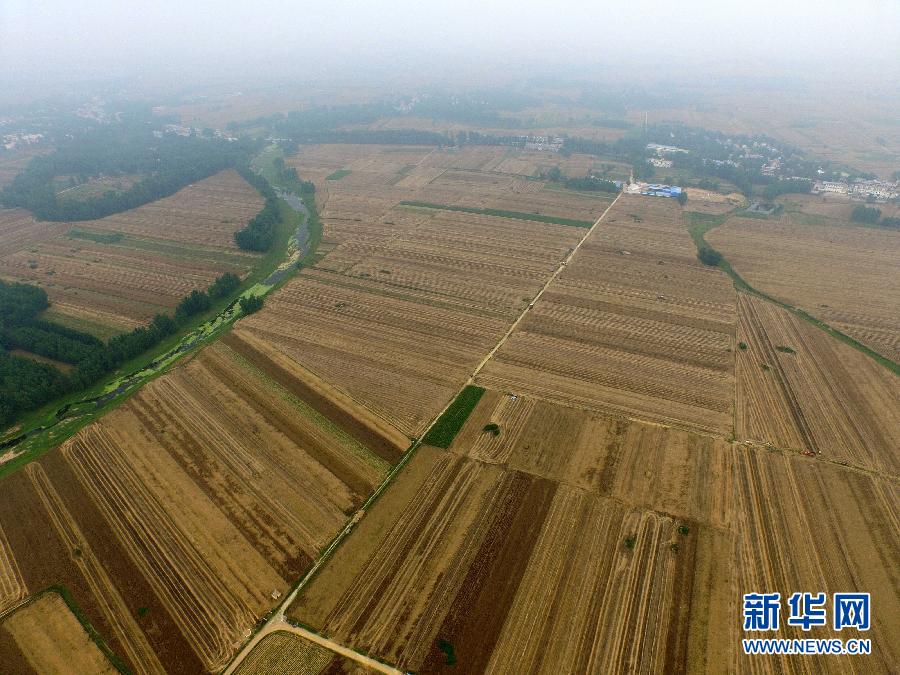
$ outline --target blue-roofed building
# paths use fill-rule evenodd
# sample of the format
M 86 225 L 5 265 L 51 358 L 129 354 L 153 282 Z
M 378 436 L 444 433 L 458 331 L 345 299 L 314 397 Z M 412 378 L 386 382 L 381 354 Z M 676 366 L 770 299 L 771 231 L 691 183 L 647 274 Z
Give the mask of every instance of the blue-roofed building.
M 661 184 L 646 184 L 641 186 L 639 193 L 643 195 L 676 198 L 682 193 L 682 189 L 680 187 Z

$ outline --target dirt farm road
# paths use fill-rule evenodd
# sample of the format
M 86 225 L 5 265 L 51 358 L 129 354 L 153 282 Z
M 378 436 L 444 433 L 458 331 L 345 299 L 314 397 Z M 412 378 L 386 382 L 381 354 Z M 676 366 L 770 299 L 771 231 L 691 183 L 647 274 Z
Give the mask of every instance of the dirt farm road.
M 325 647 L 341 655 L 384 673 L 399 674 L 403 672 L 311 631 L 286 622 L 285 612 L 306 585 L 364 515 L 369 504 L 386 489 L 418 447 L 421 441 L 417 441 L 404 455 L 354 516 L 336 536 L 300 582 L 284 599 L 263 627 L 249 639 L 221 675 L 233 675 L 252 650 L 265 636 L 280 631 L 296 634 Z M 566 267 L 583 244 L 600 224 L 621 196 L 621 191 L 557 267 L 553 273 L 495 345 L 477 365 L 463 386 L 431 421 L 421 434 L 423 439 L 465 387 L 471 384 L 486 364 L 503 345 L 535 304 Z

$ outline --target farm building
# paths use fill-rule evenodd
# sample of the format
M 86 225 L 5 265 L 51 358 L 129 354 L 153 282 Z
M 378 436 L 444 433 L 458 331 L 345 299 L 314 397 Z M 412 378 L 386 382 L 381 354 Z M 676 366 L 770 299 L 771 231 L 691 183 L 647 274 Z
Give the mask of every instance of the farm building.
M 682 193 L 682 189 L 677 186 L 636 182 L 629 185 L 626 191 L 631 194 L 639 194 L 647 196 L 651 196 L 677 198 Z

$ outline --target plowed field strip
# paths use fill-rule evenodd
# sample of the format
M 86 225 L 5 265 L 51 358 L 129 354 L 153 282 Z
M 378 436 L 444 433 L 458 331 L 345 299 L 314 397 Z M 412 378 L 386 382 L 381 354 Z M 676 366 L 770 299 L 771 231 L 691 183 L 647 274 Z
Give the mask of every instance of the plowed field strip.
M 88 545 L 73 516 L 69 513 L 40 464 L 33 463 L 25 467 L 30 479 L 61 539 L 71 551 L 82 551 L 74 556 L 74 561 L 88 584 L 106 619 L 126 653 L 129 661 L 140 673 L 164 673 L 165 671 L 145 637 L 143 632 L 134 620 L 126 603 Z
M 397 460 L 402 451 L 395 440 L 364 424 L 359 419 L 277 365 L 274 361 L 236 334 L 230 332 L 222 337 L 223 343 L 240 355 L 288 391 L 340 426 L 348 433 L 387 461 L 392 463 Z
M 256 618 L 255 612 L 223 586 L 220 572 L 213 568 L 190 543 L 190 539 L 169 516 L 123 458 L 119 457 L 110 439 L 95 432 L 90 439 L 78 438 L 65 449 L 75 471 L 90 491 L 120 540 L 150 583 L 208 668 L 219 669 L 226 663 L 237 635 L 237 627 L 252 625 Z
M 491 516 L 492 520 L 479 549 L 437 635 L 438 639 L 452 645 L 455 651 L 465 655 L 465 667 L 468 672 L 484 672 L 504 625 L 505 620 L 556 491 L 556 485 L 550 481 L 532 478 L 524 474 L 513 474 L 513 479 L 507 482 Z M 445 668 L 446 654 L 433 647 L 419 670 L 425 672 L 453 671 L 453 667 Z
M 19 604 L 27 597 L 28 591 L 24 580 L 19 569 L 17 561 L 2 527 L 0 527 L 0 615 Z

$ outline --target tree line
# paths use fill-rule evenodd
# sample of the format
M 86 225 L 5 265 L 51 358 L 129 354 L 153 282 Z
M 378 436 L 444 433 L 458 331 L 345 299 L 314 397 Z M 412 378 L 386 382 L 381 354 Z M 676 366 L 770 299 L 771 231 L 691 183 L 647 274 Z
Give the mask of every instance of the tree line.
M 88 131 L 63 143 L 51 154 L 34 158 L 0 194 L 0 200 L 5 206 L 26 208 L 41 220 L 60 221 L 92 220 L 137 207 L 170 195 L 189 184 L 246 161 L 256 144 L 251 141 L 230 142 L 223 139 L 156 133 L 149 125 L 128 125 L 122 124 Z M 78 184 L 103 175 L 111 176 L 138 175 L 143 177 L 129 188 L 121 191 L 108 190 L 100 195 L 83 199 L 69 198 L 58 192 L 57 180 L 66 177 Z
M 232 273 L 223 273 L 204 291 L 194 290 L 177 305 L 173 316 L 158 313 L 149 324 L 112 337 L 105 343 L 94 336 L 40 319 L 40 315 L 50 304 L 44 289 L 26 284 L 0 282 L 0 427 L 6 427 L 21 415 L 63 395 L 89 387 L 127 361 L 156 346 L 175 333 L 195 316 L 209 310 L 215 302 L 229 296 L 240 286 L 241 279 Z M 64 373 L 54 366 L 8 354 L 11 349 L 18 349 L 73 365 L 72 373 Z

